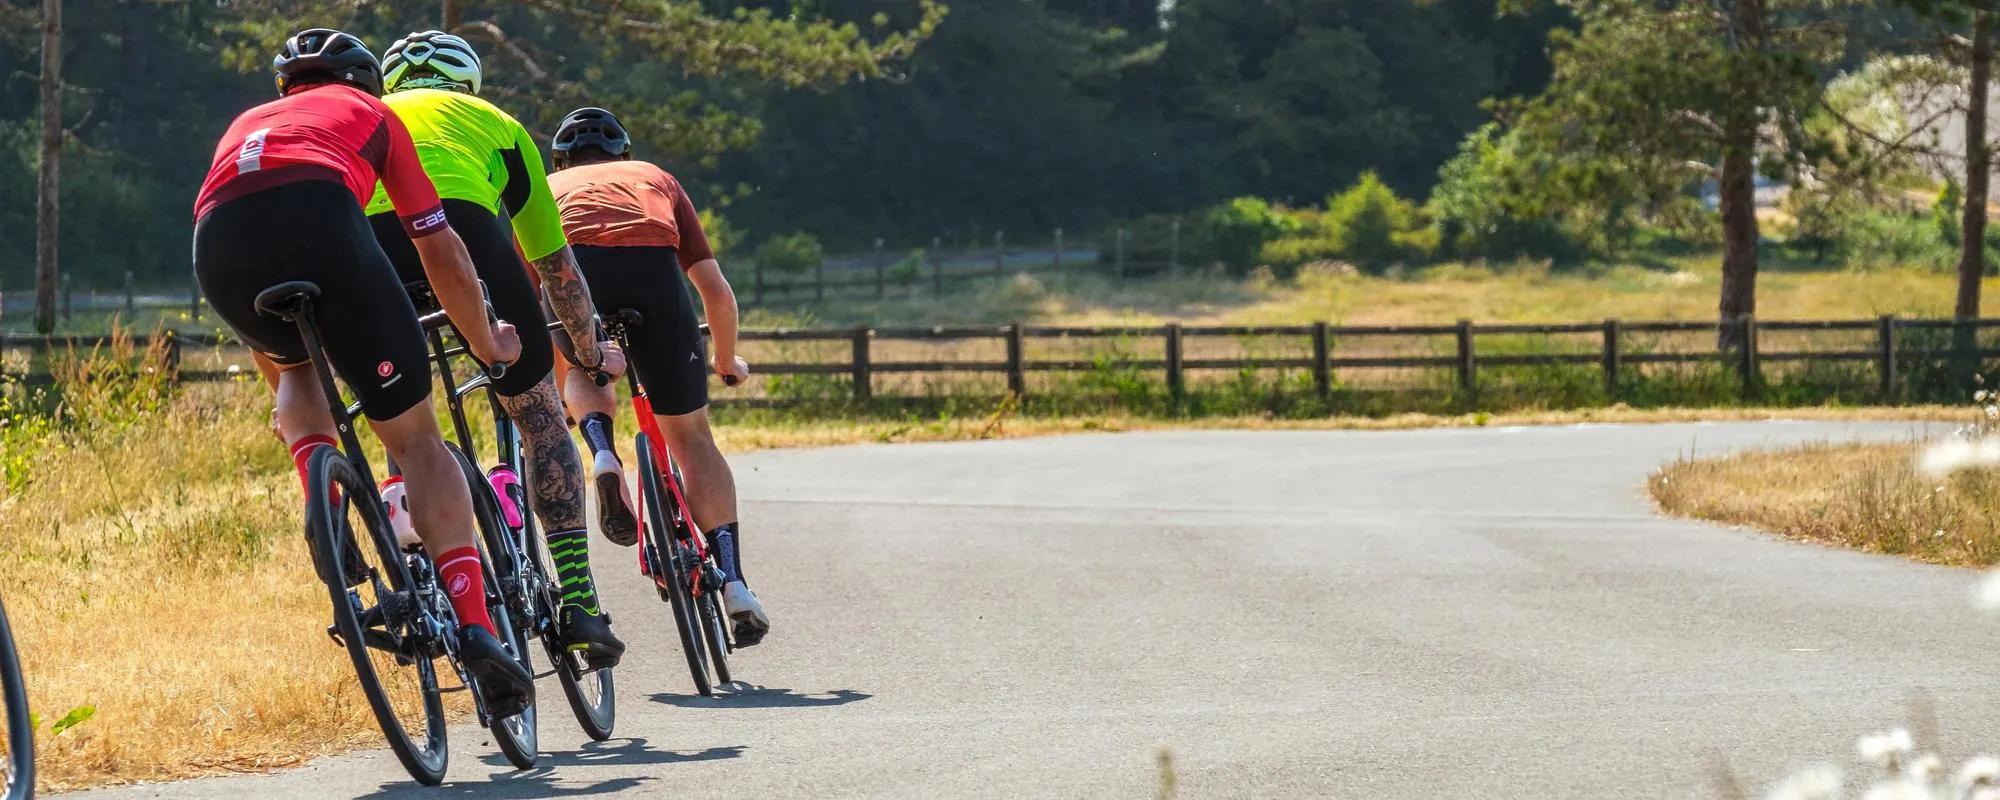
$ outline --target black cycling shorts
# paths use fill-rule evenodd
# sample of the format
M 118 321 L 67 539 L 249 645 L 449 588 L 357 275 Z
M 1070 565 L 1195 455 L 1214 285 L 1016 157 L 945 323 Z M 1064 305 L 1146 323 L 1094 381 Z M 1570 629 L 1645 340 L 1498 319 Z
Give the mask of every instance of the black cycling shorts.
M 510 222 L 474 202 L 457 199 L 444 199 L 443 206 L 449 224 L 463 240 L 497 318 L 515 325 L 522 344 L 521 356 L 493 386 L 498 394 L 511 397 L 527 392 L 551 374 L 554 363 L 548 331 L 534 287 L 515 244 Z M 394 211 L 373 215 L 369 221 L 402 282 L 410 283 L 428 280 L 418 251 Z
M 705 341 L 673 247 L 572 246 L 599 315 L 607 319 L 624 308 L 638 311 L 643 317 L 643 325 L 631 333 L 625 356 L 648 394 L 655 413 L 672 417 L 692 413 L 707 406 L 709 369 Z M 552 337 L 568 359 L 575 360 L 572 341 L 560 330 Z
M 334 370 L 361 402 L 364 413 L 373 420 L 389 420 L 423 402 L 431 385 L 426 345 L 417 312 L 375 238 L 354 195 L 343 183 L 306 179 L 257 191 L 218 205 L 197 222 L 194 235 L 194 272 L 204 297 L 242 341 L 284 365 L 307 361 L 307 351 L 295 324 L 258 313 L 253 302 L 259 293 L 279 283 L 298 280 L 314 282 L 322 289 L 314 313 L 325 354 Z

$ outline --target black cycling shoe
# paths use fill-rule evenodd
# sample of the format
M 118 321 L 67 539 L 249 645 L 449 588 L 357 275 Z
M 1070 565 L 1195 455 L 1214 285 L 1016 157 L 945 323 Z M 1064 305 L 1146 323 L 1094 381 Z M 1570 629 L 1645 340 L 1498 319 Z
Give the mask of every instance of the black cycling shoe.
M 608 614 L 592 614 L 576 605 L 567 605 L 560 610 L 558 616 L 558 641 L 566 651 L 580 654 L 590 670 L 607 669 L 618 665 L 626 646 L 612 631 Z
M 517 715 L 533 704 L 535 691 L 532 677 L 494 635 L 479 625 L 465 625 L 459 631 L 460 645 L 458 655 L 461 663 L 476 681 L 489 714 L 498 719 Z

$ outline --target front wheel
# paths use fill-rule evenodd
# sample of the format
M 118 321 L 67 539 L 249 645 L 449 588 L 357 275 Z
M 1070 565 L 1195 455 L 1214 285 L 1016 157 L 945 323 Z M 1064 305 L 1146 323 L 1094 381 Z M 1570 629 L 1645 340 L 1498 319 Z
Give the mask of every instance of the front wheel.
M 714 691 L 709 679 L 704 639 L 687 581 L 691 568 L 692 554 L 674 537 L 675 518 L 668 515 L 663 500 L 666 489 L 647 436 L 642 433 L 637 436 L 641 486 L 646 515 L 644 537 L 649 556 L 649 570 L 671 606 L 676 627 L 688 665 L 698 693 L 710 697 Z
M 475 523 L 479 531 L 486 578 L 488 610 L 501 641 L 530 676 L 534 675 L 534 667 L 521 626 L 514 624 L 510 610 L 526 604 L 506 595 L 509 591 L 520 592 L 526 583 L 522 578 L 523 560 L 511 540 L 511 529 L 507 526 L 491 484 L 456 444 L 446 443 L 463 471 L 471 496 Z M 519 769 L 531 769 L 538 760 L 538 716 L 536 706 L 531 704 L 518 715 L 490 720 L 489 727 L 495 737 L 495 743 L 510 762 Z

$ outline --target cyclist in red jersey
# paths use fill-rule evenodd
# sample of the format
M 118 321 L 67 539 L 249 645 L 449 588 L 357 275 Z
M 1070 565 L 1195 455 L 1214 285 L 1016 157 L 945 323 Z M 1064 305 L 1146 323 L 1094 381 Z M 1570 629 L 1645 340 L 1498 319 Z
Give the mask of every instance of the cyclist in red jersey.
M 501 646 L 485 608 L 482 566 L 475 542 L 470 494 L 455 460 L 444 445 L 431 403 L 427 348 L 417 313 L 362 212 L 379 178 L 420 253 L 433 290 L 477 358 L 506 364 L 520 357 L 519 337 L 506 322 L 489 323 L 474 269 L 461 238 L 452 230 L 403 124 L 379 99 L 382 68 L 362 41 L 346 33 L 317 27 L 294 35 L 274 61 L 280 98 L 239 115 L 221 139 L 195 205 L 194 270 L 203 293 L 219 315 L 254 352 L 259 366 L 276 390 L 278 426 L 301 473 L 316 447 L 334 445 L 334 428 L 314 369 L 295 326 L 255 310 L 256 295 L 282 281 L 309 280 L 322 289 L 317 305 L 326 359 L 361 402 L 363 413 L 405 475 L 415 526 L 433 558 L 461 624 L 462 662 L 475 676 L 495 717 L 514 716 L 533 702 L 533 679 Z

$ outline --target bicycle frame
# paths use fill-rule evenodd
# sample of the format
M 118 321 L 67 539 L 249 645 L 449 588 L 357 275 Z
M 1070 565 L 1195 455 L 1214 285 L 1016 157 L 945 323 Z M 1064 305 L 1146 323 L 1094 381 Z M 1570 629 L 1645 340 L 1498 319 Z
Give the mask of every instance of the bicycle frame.
M 671 479 L 678 471 L 668 449 L 644 386 L 638 381 L 635 371 L 628 367 L 625 375 L 638 425 L 650 444 L 655 462 L 662 466 L 661 475 L 682 518 L 676 537 L 685 540 L 691 540 L 695 551 L 694 573 L 687 576 L 693 598 L 700 598 L 704 591 L 699 578 L 700 565 L 708 559 L 708 547 L 705 536 L 700 533 L 679 481 Z M 629 335 L 624 323 L 614 323 L 612 334 L 622 348 L 627 346 Z M 664 582 L 664 576 L 653 575 L 655 582 Z M 673 525 L 672 520 L 653 522 Z M 645 556 L 643 552 L 639 556 L 643 568 Z

